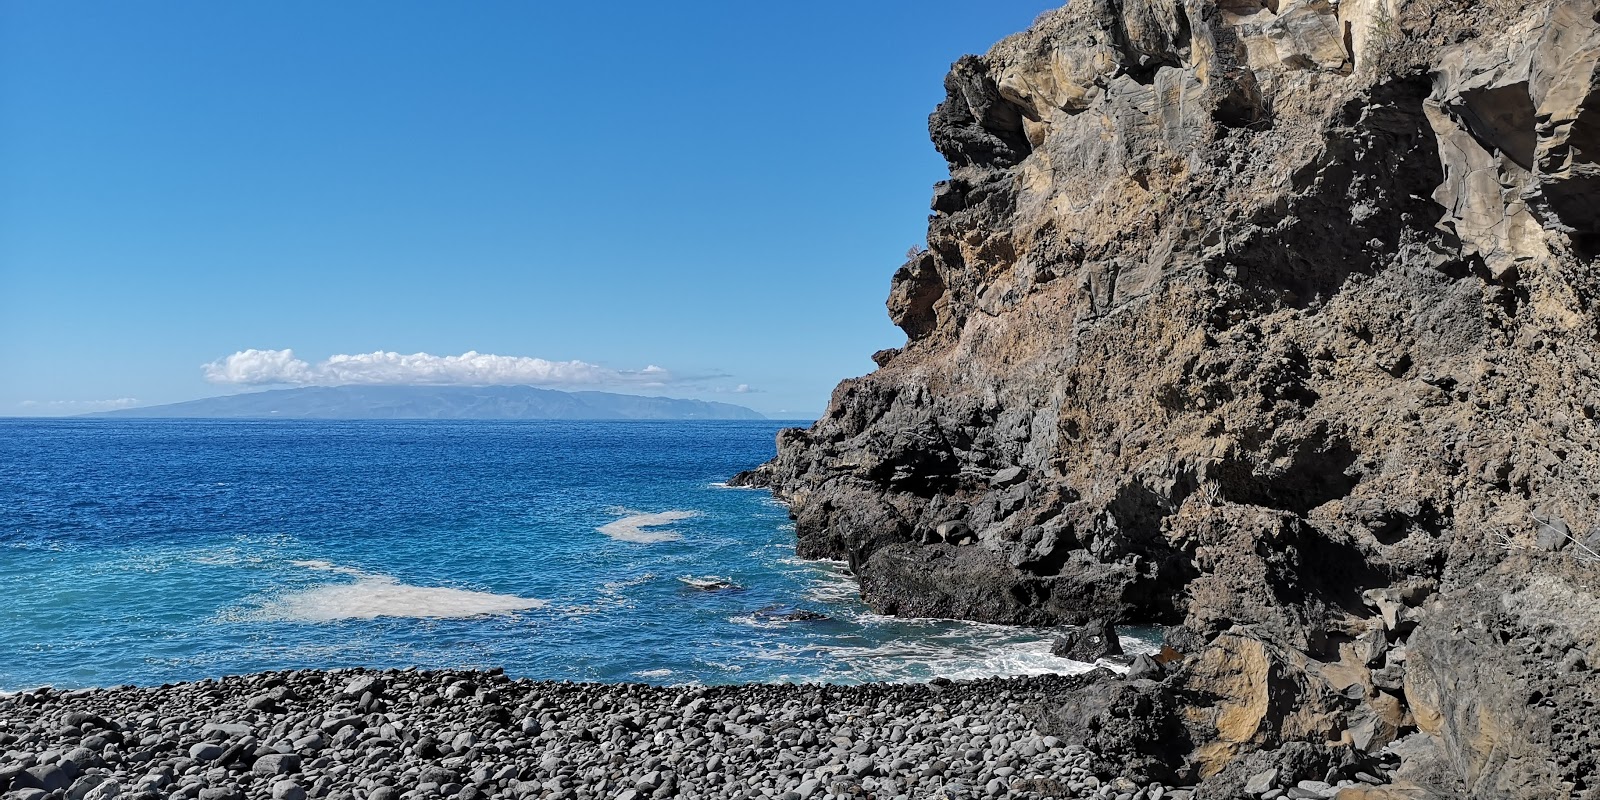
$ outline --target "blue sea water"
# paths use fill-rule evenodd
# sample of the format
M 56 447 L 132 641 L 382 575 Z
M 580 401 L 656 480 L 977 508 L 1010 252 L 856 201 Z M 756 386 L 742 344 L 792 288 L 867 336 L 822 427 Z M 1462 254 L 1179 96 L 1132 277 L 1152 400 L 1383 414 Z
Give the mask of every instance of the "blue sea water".
M 545 679 L 695 683 L 900 680 L 1077 671 L 1087 666 L 1049 656 L 1045 633 L 959 622 L 885 619 L 863 607 L 841 565 L 796 560 L 787 512 L 765 492 L 727 488 L 721 481 L 772 456 L 778 422 L 573 422 L 0 420 L 0 690 L 160 683 L 263 670 L 308 667 L 503 667 L 513 676 Z M 786 622 L 759 613 L 770 607 L 816 611 L 828 619 Z M 725 578 L 743 590 L 707 591 L 694 585 Z

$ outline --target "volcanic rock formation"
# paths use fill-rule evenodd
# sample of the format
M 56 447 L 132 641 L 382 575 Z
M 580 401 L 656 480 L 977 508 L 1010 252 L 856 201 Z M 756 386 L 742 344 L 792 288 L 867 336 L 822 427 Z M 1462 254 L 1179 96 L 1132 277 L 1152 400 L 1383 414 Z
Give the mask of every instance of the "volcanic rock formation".
M 1257 768 L 1340 769 L 1387 748 L 1406 756 L 1405 778 L 1445 797 L 1600 797 L 1600 452 L 1596 298 L 1600 298 L 1600 0 L 1079 0 L 951 69 L 929 130 L 952 175 L 935 188 L 926 245 L 893 275 L 887 309 L 909 342 L 876 355 L 877 372 L 843 382 L 813 428 L 780 433 L 778 457 L 740 480 L 769 487 L 793 508 L 802 556 L 848 559 L 871 606 L 888 613 L 1035 625 L 1080 624 L 1095 619 L 1167 624 L 1169 645 L 1186 656 L 1168 678 L 1099 698 L 1106 720 L 1135 707 L 1170 715 L 1168 734 L 1129 737 L 1146 755 L 1231 797 Z

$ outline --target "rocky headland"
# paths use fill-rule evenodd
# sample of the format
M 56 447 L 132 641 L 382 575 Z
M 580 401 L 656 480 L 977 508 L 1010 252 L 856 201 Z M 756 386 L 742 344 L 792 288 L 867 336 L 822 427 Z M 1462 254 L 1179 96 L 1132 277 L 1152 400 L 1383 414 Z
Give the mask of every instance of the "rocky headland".
M 1600 455 L 1596 301 L 1600 296 L 1600 4 L 1597 0 L 1079 0 L 951 69 L 929 131 L 951 174 L 934 189 L 927 240 L 892 277 L 887 309 L 908 342 L 876 354 L 877 372 L 841 383 L 815 426 L 780 433 L 778 457 L 738 481 L 770 488 L 793 509 L 802 555 L 849 560 L 868 604 L 885 613 L 1047 626 L 1135 622 L 1167 625 L 1170 671 L 1138 680 L 1093 681 L 1060 695 L 1051 733 L 1168 781 L 1200 783 L 1199 797 L 1247 797 L 1278 791 L 1260 776 L 1305 776 L 1399 755 L 1392 782 L 1361 797 L 1600 798 Z
M 1167 647 L 1127 672 L 914 685 L 681 687 L 535 683 L 492 672 L 283 672 L 159 687 L 0 695 L 0 791 L 17 800 L 590 797 L 868 798 L 1093 797 L 1107 800 L 1600 798 L 1600 452 L 1596 298 L 1600 298 L 1600 0 L 1079 0 L 952 69 L 929 129 L 951 172 L 935 189 L 927 240 L 892 277 L 888 307 L 907 344 L 875 354 L 876 373 L 840 384 L 822 420 L 781 434 L 777 458 L 737 480 L 769 488 L 793 509 L 801 555 L 849 560 L 868 604 L 885 613 L 1063 628 L 1062 650 L 1091 657 L 1120 623 L 1164 625 Z

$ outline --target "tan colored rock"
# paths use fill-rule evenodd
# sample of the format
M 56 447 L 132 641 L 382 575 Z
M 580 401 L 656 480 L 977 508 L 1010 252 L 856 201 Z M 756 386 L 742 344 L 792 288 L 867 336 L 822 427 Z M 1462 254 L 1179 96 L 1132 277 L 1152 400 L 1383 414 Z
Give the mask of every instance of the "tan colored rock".
M 1307 672 L 1303 656 L 1282 650 L 1243 631 L 1231 631 L 1218 636 L 1206 649 L 1184 663 L 1184 689 L 1206 698 L 1206 703 L 1185 709 L 1189 729 L 1206 733 L 1195 757 L 1199 765 L 1198 774 L 1202 779 L 1218 773 L 1243 751 L 1274 747 L 1286 741 L 1330 741 L 1338 738 L 1340 695 L 1322 679 Z
M 1600 771 L 1600 726 L 1595 725 L 1600 602 L 1578 602 L 1600 584 L 1600 569 L 1578 546 L 1535 550 L 1540 520 L 1555 515 L 1582 541 L 1600 514 L 1600 311 L 1599 26 L 1600 0 L 1221 0 L 1085 0 L 1042 15 L 1035 26 L 953 66 L 929 130 L 951 173 L 936 191 L 926 249 L 893 274 L 888 311 L 909 339 L 870 375 L 843 382 L 813 428 L 781 434 L 777 457 L 750 477 L 792 504 L 801 554 L 850 560 L 879 610 L 1048 625 L 1099 617 L 1166 625 L 1196 691 L 1217 699 L 1181 713 L 1203 770 L 1226 779 L 1229 760 L 1262 748 L 1344 742 L 1377 749 L 1413 724 L 1431 736 L 1429 782 L 1470 797 L 1556 798 Z M 930 534 L 956 521 L 981 534 L 981 546 L 955 548 Z
M 1389 786 L 1353 787 L 1341 789 L 1335 796 L 1334 800 L 1444 800 L 1445 796 L 1426 788 L 1414 786 L 1388 785 Z

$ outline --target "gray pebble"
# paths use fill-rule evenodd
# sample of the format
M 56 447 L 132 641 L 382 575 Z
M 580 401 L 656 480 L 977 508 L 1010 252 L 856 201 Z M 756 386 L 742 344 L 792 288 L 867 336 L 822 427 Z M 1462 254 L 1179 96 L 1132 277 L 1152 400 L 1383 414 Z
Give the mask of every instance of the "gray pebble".
M 298 771 L 300 763 L 300 756 L 290 753 L 276 753 L 262 756 L 256 760 L 252 768 L 252 772 L 258 775 L 284 775 Z
M 150 689 L 121 688 L 50 696 L 43 706 L 22 711 L 15 697 L 0 697 L 0 733 L 13 735 L 0 750 L 0 786 L 25 773 L 28 784 L 54 769 L 72 780 L 65 800 L 118 800 L 122 797 L 176 800 L 359 800 L 479 800 L 483 798 L 753 798 L 783 800 L 878 798 L 1039 796 L 1045 775 L 1063 793 L 1149 800 L 1184 800 L 1184 795 L 1122 780 L 1104 786 L 1086 771 L 1094 754 L 1038 732 L 1021 708 L 1059 694 L 1050 679 L 864 687 L 764 686 L 694 688 L 516 682 L 498 673 L 448 671 L 288 672 Z M 53 723 L 71 712 L 107 720 L 104 728 L 58 729 Z M 35 718 L 53 722 L 29 728 Z
M 213 761 L 220 757 L 226 749 L 219 744 L 211 742 L 202 742 L 194 745 L 189 749 L 189 756 L 193 759 L 206 762 Z
M 304 788 L 292 781 L 280 781 L 272 785 L 272 800 L 306 800 L 307 794 Z

